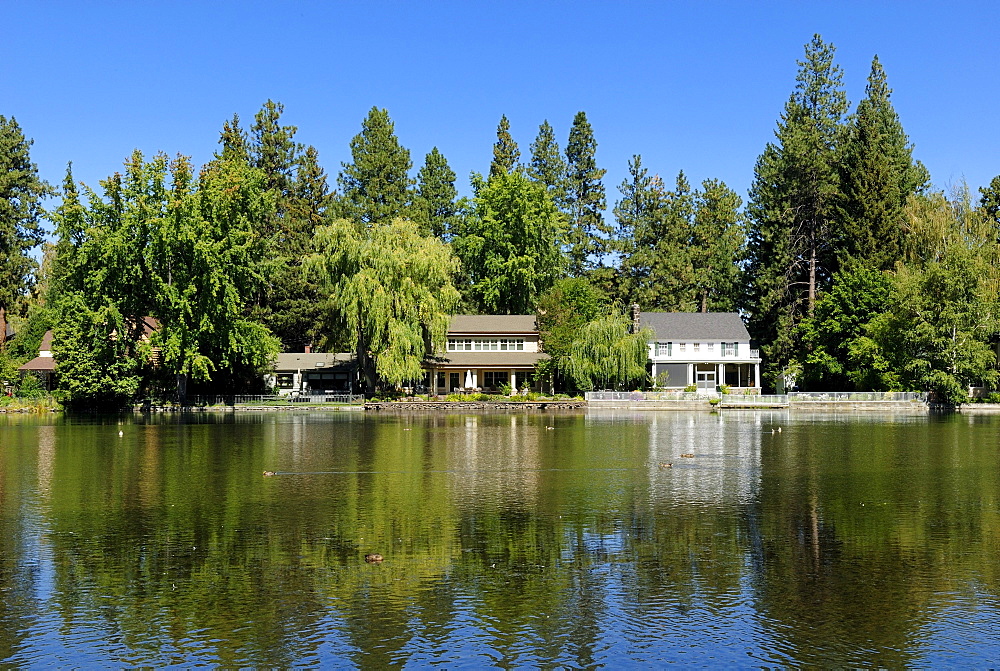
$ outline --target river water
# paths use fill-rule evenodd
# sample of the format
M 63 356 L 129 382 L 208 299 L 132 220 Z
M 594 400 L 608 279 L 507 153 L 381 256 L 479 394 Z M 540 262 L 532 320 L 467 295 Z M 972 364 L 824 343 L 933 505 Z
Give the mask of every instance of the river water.
M 1000 416 L 807 415 L 750 411 L 711 414 L 594 412 L 574 414 L 374 415 L 300 412 L 96 417 L 0 416 L 0 663 L 25 667 L 178 665 L 370 667 L 439 665 L 455 667 L 644 667 L 672 662 L 696 666 L 997 666 L 1000 658 Z

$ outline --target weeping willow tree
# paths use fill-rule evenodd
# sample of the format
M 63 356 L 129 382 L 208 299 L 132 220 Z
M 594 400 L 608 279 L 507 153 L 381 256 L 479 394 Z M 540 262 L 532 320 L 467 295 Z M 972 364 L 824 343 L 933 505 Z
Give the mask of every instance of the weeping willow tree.
M 332 309 L 331 316 L 346 323 L 349 343 L 355 348 L 368 391 L 387 386 L 395 387 L 423 377 L 422 363 L 430 350 L 443 349 L 450 315 L 459 301 L 459 294 L 451 281 L 458 265 L 448 246 L 435 237 L 422 235 L 417 224 L 408 220 L 398 219 L 389 224 L 377 224 L 366 228 L 347 220 L 339 220 L 318 228 L 314 239 L 315 251 L 306 265 L 316 279 L 321 295 L 326 296 Z
M 587 391 L 595 389 L 616 389 L 627 385 L 643 383 L 647 375 L 648 343 L 655 335 L 648 327 L 634 333 L 630 332 L 630 321 L 624 316 L 611 314 L 597 319 L 583 326 L 571 347 L 571 352 L 564 365 L 565 371 L 574 381 L 578 388 Z

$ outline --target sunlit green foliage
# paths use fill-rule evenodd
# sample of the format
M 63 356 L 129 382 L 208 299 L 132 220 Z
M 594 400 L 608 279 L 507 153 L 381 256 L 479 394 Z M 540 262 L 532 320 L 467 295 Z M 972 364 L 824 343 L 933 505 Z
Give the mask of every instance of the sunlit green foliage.
M 37 167 L 31 160 L 29 150 L 33 141 L 26 138 L 16 119 L 0 115 L 0 350 L 7 335 L 6 313 L 10 312 L 33 284 L 36 262 L 29 252 L 43 241 L 43 232 L 39 222 L 43 212 L 41 201 L 51 193 L 51 187 L 39 177 Z
M 467 299 L 473 306 L 486 313 L 499 314 L 525 314 L 533 312 L 537 296 L 550 287 L 561 274 L 563 262 L 560 246 L 564 231 L 563 219 L 544 186 L 531 180 L 520 171 L 501 173 L 485 181 L 477 180 L 472 210 L 458 229 L 454 242 L 455 253 L 461 261 Z
M 362 124 L 362 131 L 352 139 L 350 145 L 352 159 L 350 163 L 344 163 L 337 181 L 342 193 L 337 206 L 339 214 L 346 218 L 369 225 L 379 222 L 384 223 L 406 215 L 413 201 L 412 180 L 408 174 L 412 164 L 409 151 L 400 145 L 387 110 L 373 107 Z
M 627 317 L 615 314 L 608 314 L 584 325 L 572 343 L 570 355 L 565 359 L 565 370 L 573 379 L 578 388 L 587 391 L 595 389 L 617 389 L 630 386 L 642 386 L 647 378 L 648 344 L 655 336 L 652 330 L 647 327 L 635 333 L 631 332 L 631 322 Z
M 588 322 L 606 313 L 609 297 L 586 278 L 566 278 L 558 281 L 539 297 L 536 308 L 536 320 L 543 349 L 550 358 L 539 361 L 536 367 L 536 374 L 545 380 L 551 380 L 557 373 L 565 368 L 566 361 L 572 352 L 572 346 L 580 331 Z
M 398 219 L 391 222 L 366 227 L 348 220 L 336 220 L 317 229 L 315 238 L 316 252 L 309 258 L 308 267 L 316 278 L 322 294 L 335 312 L 330 316 L 344 321 L 370 391 L 386 386 L 395 387 L 422 378 L 421 365 L 427 355 L 444 349 L 444 341 L 451 314 L 460 297 L 451 280 L 458 267 L 448 246 L 435 237 L 422 234 L 416 222 Z
M 604 220 L 606 198 L 603 180 L 606 170 L 597 167 L 596 158 L 597 143 L 585 112 L 580 111 L 574 117 L 566 147 L 565 209 L 569 216 L 569 225 L 566 241 L 568 261 L 568 271 L 571 276 L 580 276 L 584 271 L 603 265 L 603 256 L 608 250 L 608 244 L 612 229 Z
M 775 133 L 777 142 L 768 144 L 758 159 L 748 209 L 751 222 L 749 240 L 749 307 L 751 315 L 750 331 L 764 342 L 767 368 L 773 377 L 792 356 L 797 343 L 795 327 L 803 317 L 813 312 L 818 292 L 829 286 L 831 274 L 836 270 L 836 209 L 840 195 L 838 166 L 843 117 L 849 105 L 841 83 L 841 69 L 833 63 L 834 47 L 815 35 L 805 49 L 805 59 L 800 61 L 795 90 L 786 103 Z

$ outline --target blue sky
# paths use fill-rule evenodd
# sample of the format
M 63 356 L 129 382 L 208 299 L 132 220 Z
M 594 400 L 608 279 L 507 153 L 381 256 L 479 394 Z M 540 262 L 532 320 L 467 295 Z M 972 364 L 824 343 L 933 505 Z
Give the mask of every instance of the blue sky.
M 349 142 L 372 105 L 387 108 L 417 167 L 432 146 L 438 146 L 459 176 L 459 190 L 468 193 L 468 172 L 488 169 L 497 121 L 505 113 L 525 156 L 542 120 L 549 119 L 563 145 L 574 113 L 585 110 L 594 129 L 611 207 L 631 154 L 642 153 L 644 166 L 670 180 L 682 168 L 694 182 L 716 176 L 745 196 L 755 164 L 791 91 L 804 44 L 817 32 L 835 45 L 852 107 L 863 95 L 872 56 L 878 54 L 887 72 L 895 106 L 920 158 L 940 188 L 964 179 L 975 189 L 1000 173 L 1000 58 L 1000 11 L 995 3 L 847 2 L 691 2 L 687 3 L 577 2 L 417 2 L 345 4 L 302 2 L 0 2 L 0 114 L 15 117 L 35 143 L 32 153 L 43 177 L 57 184 L 72 160 L 76 178 L 91 185 L 117 170 L 132 149 L 187 154 L 200 164 L 212 156 L 223 122 L 237 112 L 247 125 L 268 97 L 285 104 L 284 122 L 299 126 L 298 141 L 316 146 L 333 185 L 341 162 L 349 159 Z

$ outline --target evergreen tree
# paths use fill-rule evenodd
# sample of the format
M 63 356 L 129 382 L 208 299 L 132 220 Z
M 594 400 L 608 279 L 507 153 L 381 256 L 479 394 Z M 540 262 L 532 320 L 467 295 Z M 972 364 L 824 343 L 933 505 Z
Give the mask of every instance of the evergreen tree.
M 79 190 L 73 178 L 72 163 L 68 163 L 62 187 L 62 202 L 49 216 L 55 227 L 56 241 L 53 248 L 48 291 L 45 300 L 55 303 L 63 292 L 83 289 L 83 281 L 78 272 L 80 265 L 76 257 L 86 238 L 87 210 L 81 201 Z
M 232 119 L 224 123 L 219 142 L 221 149 L 214 154 L 216 159 L 237 160 L 246 162 L 250 161 L 249 147 L 247 137 L 240 125 L 240 120 L 238 114 L 234 114 Z
M 458 211 L 457 199 L 458 195 L 455 186 L 456 175 L 438 149 L 434 147 L 426 156 L 424 164 L 418 173 L 417 184 L 417 195 L 415 201 L 415 217 L 424 231 L 442 239 L 448 239 Z
M 683 172 L 678 174 L 675 191 L 665 191 L 659 177 L 651 176 L 641 164 L 641 156 L 634 156 L 629 165 L 630 176 L 619 188 L 623 197 L 614 210 L 619 226 L 622 284 L 629 302 L 639 303 L 646 310 L 691 311 L 696 308 L 691 250 L 695 208 L 695 197 Z
M 747 306 L 751 315 L 750 332 L 762 342 L 772 376 L 789 362 L 796 345 L 795 327 L 804 315 L 812 314 L 818 291 L 829 284 L 830 275 L 836 270 L 835 225 L 840 190 L 838 173 L 839 143 L 843 132 L 841 122 L 848 104 L 841 86 L 841 69 L 833 63 L 834 48 L 816 35 L 805 49 L 805 60 L 799 62 L 796 89 L 786 104 L 776 131 L 776 143 L 769 143 L 757 161 L 748 210 L 751 220 L 749 240 L 749 293 Z
M 566 193 L 566 164 L 556 140 L 554 132 L 547 119 L 539 127 L 538 135 L 530 146 L 531 154 L 531 161 L 527 168 L 527 173 L 533 180 L 545 185 L 556 204 L 561 207 L 565 201 Z
M 326 175 L 319 163 L 318 152 L 310 145 L 298 158 L 295 179 L 285 207 L 285 232 L 277 246 L 277 263 L 270 273 L 269 309 L 264 323 L 283 343 L 284 351 L 302 351 L 305 345 L 317 340 L 321 326 L 323 305 L 318 296 L 316 285 L 307 277 L 302 268 L 305 257 L 311 253 L 312 238 L 317 227 L 323 223 L 330 199 Z
M 998 241 L 1000 241 L 1000 175 L 992 179 L 988 187 L 979 187 L 980 196 L 979 207 L 983 215 L 995 228 Z
M 293 140 L 297 130 L 296 126 L 280 125 L 280 118 L 284 110 L 284 106 L 269 99 L 255 116 L 255 122 L 251 129 L 251 164 L 263 171 L 266 177 L 265 188 L 279 195 L 277 215 L 280 219 L 284 213 L 286 202 L 292 191 L 295 178 L 295 169 L 301 147 Z M 229 140 L 223 135 L 223 143 Z
M 369 225 L 379 222 L 386 222 L 408 213 L 413 197 L 411 186 L 414 182 L 407 176 L 412 166 L 409 151 L 400 145 L 387 110 L 373 107 L 362 124 L 362 131 L 351 140 L 352 163 L 344 163 L 337 181 L 343 193 L 339 205 L 341 216 Z
M 507 117 L 503 115 L 498 125 L 497 132 L 497 139 L 493 148 L 493 158 L 488 176 L 492 178 L 500 174 L 508 174 L 520 168 L 520 150 L 510 134 L 510 125 Z
M 840 254 L 864 261 L 875 268 L 890 269 L 902 258 L 905 221 L 904 209 L 908 197 L 924 187 L 928 179 L 926 169 L 912 160 L 912 148 L 889 98 L 891 93 L 881 64 L 876 56 L 873 60 L 865 97 L 859 104 L 852 122 L 848 127 L 840 173 L 840 180 L 843 196 L 840 211 Z
M 31 286 L 36 263 L 30 254 L 31 250 L 42 242 L 44 232 L 38 223 L 44 212 L 40 202 L 52 192 L 50 186 L 39 178 L 37 167 L 31 160 L 29 151 L 33 141 L 26 138 L 16 120 L 0 115 L 0 350 L 5 344 L 7 332 L 7 315 Z
M 461 261 L 465 282 L 466 300 L 477 309 L 487 314 L 525 314 L 533 312 L 537 296 L 550 287 L 561 274 L 562 260 L 560 246 L 564 220 L 543 185 L 530 181 L 522 172 L 499 173 L 485 182 L 479 175 L 474 176 L 475 195 L 472 212 L 462 223 L 453 242 L 454 251 Z
M 569 226 L 567 242 L 570 276 L 580 276 L 586 270 L 602 265 L 602 258 L 608 247 L 608 240 L 611 230 L 605 223 L 603 213 L 606 206 L 605 190 L 602 180 L 607 170 L 597 168 L 595 156 L 597 145 L 585 112 L 576 113 L 570 132 L 566 148 L 566 209 L 569 215 Z
M 743 259 L 746 242 L 745 221 L 740 209 L 742 202 L 739 196 L 719 180 L 709 179 L 702 182 L 702 188 L 695 196 L 695 209 L 690 252 L 695 296 L 700 312 L 716 311 L 735 312 L 742 287 L 742 274 L 740 266 Z

